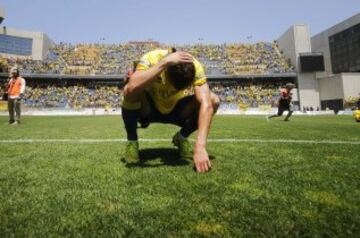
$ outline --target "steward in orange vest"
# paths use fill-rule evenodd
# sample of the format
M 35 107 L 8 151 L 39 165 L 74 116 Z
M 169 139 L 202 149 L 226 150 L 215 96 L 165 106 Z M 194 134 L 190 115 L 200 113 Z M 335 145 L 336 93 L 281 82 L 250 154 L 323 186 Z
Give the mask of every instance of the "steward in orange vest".
M 10 71 L 10 79 L 8 85 L 7 91 L 8 95 L 8 107 L 10 120 L 9 118 L 9 124 L 14 125 L 19 124 L 20 122 L 21 110 L 21 99 L 23 98 L 25 90 L 26 83 L 24 78 L 20 77 L 20 73 L 18 68 L 17 67 L 13 67 Z M 16 117 L 15 119 L 15 115 L 16 113 Z

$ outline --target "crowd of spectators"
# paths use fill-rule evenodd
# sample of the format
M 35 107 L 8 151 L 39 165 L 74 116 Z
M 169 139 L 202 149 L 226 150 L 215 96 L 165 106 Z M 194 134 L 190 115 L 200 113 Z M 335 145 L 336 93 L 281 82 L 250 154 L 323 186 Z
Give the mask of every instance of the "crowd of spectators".
M 228 82 L 223 82 L 219 83 L 211 84 L 210 86 L 213 92 L 219 95 L 221 104 L 238 104 L 244 107 L 249 108 L 256 108 L 265 105 L 275 107 L 279 97 L 279 89 L 283 84 L 275 82 L 252 82 L 248 83 Z
M 27 85 L 25 93 L 24 103 L 27 107 L 36 108 L 55 108 L 70 109 L 93 108 L 120 108 L 121 105 L 122 91 L 119 87 L 113 86 L 99 86 L 92 88 L 80 85 L 74 86 L 54 86 L 38 85 L 30 87 Z M 0 95 L 3 95 L 5 88 L 6 87 L 0 86 Z
M 93 108 L 121 108 L 122 93 L 122 89 L 116 86 L 99 86 L 91 87 L 78 84 L 77 86 L 55 86 L 43 85 L 27 86 L 25 96 L 24 103 L 27 107 L 36 108 L 57 108 L 70 109 Z M 231 104 L 241 105 L 247 108 L 256 108 L 264 105 L 273 107 L 275 106 L 279 96 L 279 89 L 282 85 L 282 83 L 272 82 L 244 82 L 240 83 L 236 82 L 219 82 L 217 83 L 210 83 L 211 90 L 218 95 L 219 95 L 222 105 Z M 0 95 L 2 95 L 4 91 L 5 87 L 0 87 Z
M 284 73 L 289 72 L 294 70 L 290 64 L 284 57 L 281 53 L 276 42 L 270 43 L 259 42 L 261 43 L 247 45 L 243 44 L 237 44 L 227 45 L 226 50 L 226 55 L 227 57 L 225 63 L 226 74 L 232 75 L 251 74 L 263 74 Z
M 254 44 L 221 44 L 217 45 L 211 44 L 179 45 L 167 45 L 154 42 L 133 42 L 124 44 L 70 44 L 62 43 L 54 45 L 49 51 L 45 59 L 42 61 L 31 60 L 30 58 L 0 58 L 0 68 L 5 68 L 9 65 L 19 65 L 23 74 L 60 74 L 83 75 L 124 75 L 129 69 L 134 61 L 139 60 L 142 55 L 149 51 L 160 48 L 164 49 L 174 47 L 178 50 L 186 51 L 198 58 L 204 65 L 208 75 L 230 75 L 253 74 L 264 74 L 292 72 L 293 68 L 284 57 L 280 51 L 276 42 L 270 43 L 261 42 Z
M 10 66 L 19 65 L 22 75 L 33 74 L 94 75 L 125 75 L 132 66 L 134 61 L 139 60 L 142 55 L 149 51 L 156 49 L 164 49 L 173 47 L 180 51 L 188 52 L 198 59 L 204 65 L 207 75 L 243 75 L 283 73 L 290 72 L 294 70 L 281 53 L 276 42 L 270 43 L 261 42 L 254 44 L 216 44 L 174 45 L 166 45 L 151 41 L 145 42 L 131 42 L 124 44 L 72 44 L 62 43 L 53 45 L 43 61 L 38 61 L 27 58 L 0 58 L 0 72 L 6 72 Z M 25 104 L 30 107 L 42 108 L 49 107 L 62 108 L 107 107 L 116 108 L 120 107 L 122 90 L 118 87 L 102 86 L 65 86 L 33 85 L 27 88 Z M 272 81 L 257 83 L 239 83 L 229 82 L 215 83 L 211 85 L 213 91 L 219 95 L 223 104 L 241 104 L 247 107 L 258 107 L 262 105 L 269 105 L 274 106 L 277 100 L 280 85 Z M 5 89 L 0 87 L 0 91 Z
M 86 86 L 81 84 L 74 86 L 57 86 L 44 84 L 40 85 L 27 86 L 25 96 L 24 103 L 27 107 L 34 108 L 49 108 L 70 109 L 93 108 L 120 108 L 122 99 L 122 88 L 115 86 Z M 224 81 L 222 82 L 211 82 L 210 85 L 211 90 L 218 95 L 222 106 L 234 105 L 234 107 L 251 108 L 258 108 L 263 106 L 268 107 L 276 107 L 279 97 L 279 90 L 285 83 L 278 81 L 262 81 L 234 82 Z M 344 102 L 344 107 L 353 109 L 357 108 L 360 100 L 358 97 L 349 97 Z M 302 111 L 318 111 L 320 108 L 304 107 Z M 5 91 L 5 86 L 0 84 L 0 97 Z M 190 89 L 188 93 L 192 93 Z

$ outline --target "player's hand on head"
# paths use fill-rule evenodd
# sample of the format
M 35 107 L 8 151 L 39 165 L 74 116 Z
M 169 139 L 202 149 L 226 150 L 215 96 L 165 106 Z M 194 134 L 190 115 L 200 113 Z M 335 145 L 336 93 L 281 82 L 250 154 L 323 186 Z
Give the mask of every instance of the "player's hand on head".
M 194 157 L 195 158 L 193 158 L 196 171 L 200 173 L 206 172 L 210 171 L 211 167 L 211 162 L 210 162 L 208 154 L 205 148 L 195 148 Z
M 174 52 L 176 53 L 172 53 L 166 56 L 164 59 L 169 66 L 171 65 L 175 65 L 181 63 L 192 63 L 193 61 L 193 57 L 189 54 L 185 52 Z

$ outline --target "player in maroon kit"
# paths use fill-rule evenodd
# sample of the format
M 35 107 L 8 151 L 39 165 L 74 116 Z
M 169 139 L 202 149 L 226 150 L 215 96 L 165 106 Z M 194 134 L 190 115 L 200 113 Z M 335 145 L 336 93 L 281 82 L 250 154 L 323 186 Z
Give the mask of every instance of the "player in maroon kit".
M 268 116 L 267 119 L 268 120 L 275 117 L 279 117 L 283 115 L 284 111 L 288 111 L 288 113 L 284 120 L 285 121 L 289 121 L 289 119 L 291 116 L 293 112 L 291 106 L 292 95 L 291 91 L 295 86 L 295 85 L 291 83 L 287 83 L 285 87 L 280 89 L 280 97 L 278 103 L 278 113 L 274 115 Z

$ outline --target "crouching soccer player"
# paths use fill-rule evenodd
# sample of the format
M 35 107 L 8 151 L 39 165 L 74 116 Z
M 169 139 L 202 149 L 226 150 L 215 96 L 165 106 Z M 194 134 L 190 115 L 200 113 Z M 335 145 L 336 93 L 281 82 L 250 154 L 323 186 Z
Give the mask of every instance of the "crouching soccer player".
M 353 114 L 356 122 L 360 122 L 360 109 L 356 110 L 355 110 Z
M 173 143 L 178 148 L 181 159 L 193 158 L 197 172 L 205 172 L 210 170 L 211 166 L 206 147 L 207 143 L 207 138 L 211 124 L 212 118 L 219 106 L 219 97 L 210 91 L 202 65 L 188 53 L 182 52 L 175 52 L 174 50 L 158 50 L 152 51 L 144 55 L 137 66 L 135 71 L 124 88 L 124 98 L 122 106 L 122 117 L 124 122 L 128 140 L 125 151 L 125 160 L 129 163 L 135 163 L 139 161 L 139 150 L 137 130 L 137 123 L 140 122 L 143 127 L 147 127 L 149 123 L 167 123 L 176 125 L 182 128 L 173 136 Z M 194 154 L 191 153 L 188 138 L 196 129 L 198 132 L 194 149 Z M 186 96 L 184 91 L 192 86 L 193 86 L 195 95 Z
M 354 117 L 356 121 L 356 122 L 360 122 L 360 94 L 359 92 L 359 97 L 357 103 L 357 107 L 355 111 L 354 112 Z
M 289 84 L 286 84 L 285 88 L 281 88 L 280 93 L 280 97 L 278 103 L 278 113 L 274 115 L 270 116 L 267 117 L 267 121 L 268 120 L 275 117 L 279 117 L 283 115 L 284 111 L 288 111 L 288 113 L 284 120 L 285 121 L 289 121 L 289 119 L 291 116 L 293 112 L 291 106 L 292 95 L 291 91 L 295 86 L 295 85 L 291 83 L 287 83 Z

